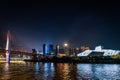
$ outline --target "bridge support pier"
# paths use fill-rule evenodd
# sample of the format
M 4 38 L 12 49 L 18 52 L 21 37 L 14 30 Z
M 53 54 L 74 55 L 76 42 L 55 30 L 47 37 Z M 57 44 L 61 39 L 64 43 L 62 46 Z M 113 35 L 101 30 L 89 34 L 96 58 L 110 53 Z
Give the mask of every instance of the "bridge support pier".
M 10 61 L 10 52 L 8 52 L 10 51 L 6 52 L 6 62 L 9 63 Z

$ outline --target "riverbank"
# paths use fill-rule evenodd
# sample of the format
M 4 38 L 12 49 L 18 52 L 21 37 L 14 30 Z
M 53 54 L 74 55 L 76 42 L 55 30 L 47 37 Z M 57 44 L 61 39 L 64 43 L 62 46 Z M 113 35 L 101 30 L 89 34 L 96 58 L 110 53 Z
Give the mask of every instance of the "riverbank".
M 109 57 L 55 57 L 51 58 L 45 57 L 47 58 L 38 59 L 40 60 L 36 59 L 24 59 L 24 61 L 29 62 L 47 62 L 60 63 L 113 63 L 120 64 L 120 59 L 116 58 L 118 59 L 113 59 Z

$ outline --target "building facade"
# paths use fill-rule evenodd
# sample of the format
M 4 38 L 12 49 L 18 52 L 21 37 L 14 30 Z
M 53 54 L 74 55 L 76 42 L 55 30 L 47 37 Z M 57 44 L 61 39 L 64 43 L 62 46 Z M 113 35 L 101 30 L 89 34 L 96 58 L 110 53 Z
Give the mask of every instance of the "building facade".
M 43 44 L 43 54 L 46 55 L 54 54 L 54 46 L 51 44 Z

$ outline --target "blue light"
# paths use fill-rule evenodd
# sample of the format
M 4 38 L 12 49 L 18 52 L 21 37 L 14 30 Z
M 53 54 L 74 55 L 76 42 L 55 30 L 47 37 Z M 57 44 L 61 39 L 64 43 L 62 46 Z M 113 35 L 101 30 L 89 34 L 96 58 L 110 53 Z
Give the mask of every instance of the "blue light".
M 46 44 L 45 49 L 45 54 L 49 54 L 49 46 L 50 45 Z

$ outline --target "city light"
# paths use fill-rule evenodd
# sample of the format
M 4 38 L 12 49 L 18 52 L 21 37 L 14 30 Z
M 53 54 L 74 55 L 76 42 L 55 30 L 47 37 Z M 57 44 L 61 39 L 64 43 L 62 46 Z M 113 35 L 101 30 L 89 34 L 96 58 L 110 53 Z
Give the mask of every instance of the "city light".
M 96 48 L 95 46 L 95 50 L 86 50 L 82 52 L 77 54 L 77 56 L 87 56 L 93 52 L 96 52 L 96 54 L 100 52 L 103 52 L 104 53 L 103 56 L 114 56 L 119 54 L 120 52 L 119 50 L 106 49 L 102 49 L 102 47 L 101 46 L 97 46 Z
M 68 44 L 66 43 L 65 42 L 64 47 L 68 47 Z

